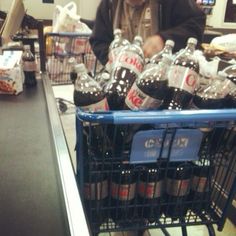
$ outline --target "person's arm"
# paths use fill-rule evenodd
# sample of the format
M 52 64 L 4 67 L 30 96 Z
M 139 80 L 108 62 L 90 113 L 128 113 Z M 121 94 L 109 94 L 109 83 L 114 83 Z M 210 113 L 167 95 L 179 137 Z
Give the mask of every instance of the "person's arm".
M 198 7 L 194 0 L 170 0 L 168 4 L 163 1 L 163 19 L 164 29 L 158 33 L 162 37 L 164 41 L 168 39 L 171 39 L 175 41 L 175 46 L 174 50 L 176 51 L 181 49 L 181 48 L 185 47 L 188 37 L 194 37 L 198 39 L 199 45 L 202 41 L 206 19 L 206 14 Z M 169 15 L 169 19 L 167 18 Z
M 113 30 L 111 18 L 110 14 L 109 1 L 110 0 L 102 0 L 99 6 L 98 7 L 95 21 L 92 34 L 90 38 L 90 43 L 93 51 L 99 61 L 104 65 L 105 65 L 108 60 L 108 52 L 109 46 L 111 42 L 113 39 Z

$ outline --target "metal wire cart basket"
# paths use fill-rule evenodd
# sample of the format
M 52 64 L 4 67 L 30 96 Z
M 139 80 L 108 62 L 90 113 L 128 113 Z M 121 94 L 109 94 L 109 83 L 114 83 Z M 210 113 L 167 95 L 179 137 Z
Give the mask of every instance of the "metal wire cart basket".
M 84 63 L 89 72 L 93 75 L 95 74 L 97 63 L 96 58 L 92 51 L 88 40 L 90 35 L 91 34 L 67 33 L 45 33 L 46 59 L 46 69 L 48 72 L 52 85 L 71 84 L 72 82 L 70 79 L 70 73 L 74 64 L 79 63 Z
M 236 109 L 215 110 L 161 111 L 123 111 L 87 113 L 77 109 L 77 177 L 84 208 L 92 235 L 97 235 L 101 232 L 109 232 L 125 230 L 136 230 L 140 232 L 146 229 L 159 228 L 165 235 L 169 235 L 168 227 L 182 227 L 182 234 L 187 236 L 187 226 L 194 225 L 206 225 L 210 236 L 215 235 L 213 224 L 218 225 L 218 231 L 222 230 L 227 216 L 227 212 L 232 202 L 236 192 Z

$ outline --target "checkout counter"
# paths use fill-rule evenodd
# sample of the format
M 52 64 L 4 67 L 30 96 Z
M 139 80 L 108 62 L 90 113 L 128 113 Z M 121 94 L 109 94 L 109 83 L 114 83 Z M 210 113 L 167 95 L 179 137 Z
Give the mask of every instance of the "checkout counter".
M 0 234 L 6 236 L 88 236 L 89 234 L 71 162 L 69 154 L 64 136 L 51 86 L 46 74 L 42 74 L 41 79 L 38 80 L 37 88 L 27 89 L 17 96 L 7 95 L 0 95 L 0 190 Z

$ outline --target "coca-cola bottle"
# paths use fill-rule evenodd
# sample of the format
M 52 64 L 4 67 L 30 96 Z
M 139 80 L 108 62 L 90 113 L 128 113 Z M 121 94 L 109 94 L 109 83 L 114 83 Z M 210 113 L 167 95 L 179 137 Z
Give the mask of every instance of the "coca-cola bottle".
M 99 84 L 102 88 L 104 90 L 107 84 L 110 80 L 110 73 L 106 70 L 105 66 L 95 77 L 95 79 Z
M 24 78 L 25 76 L 24 85 L 27 87 L 34 87 L 37 85 L 36 74 L 36 63 L 35 58 L 30 49 L 30 45 L 24 45 L 24 51 L 22 56 L 23 66 Z
M 184 109 L 188 107 L 195 92 L 196 87 L 198 83 L 199 64 L 197 60 L 195 59 L 194 54 L 195 49 L 197 44 L 197 39 L 193 38 L 189 38 L 187 44 L 186 48 L 180 53 L 176 57 L 173 62 L 168 75 L 169 79 L 169 97 L 166 103 L 167 108 L 171 110 L 180 110 Z
M 87 70 L 84 64 L 77 64 L 76 67 L 77 77 L 75 81 L 74 88 L 74 104 L 79 107 L 82 111 L 87 112 L 107 111 L 109 109 L 107 101 L 105 94 L 102 89 L 96 81 L 91 77 L 87 74 Z M 85 141 L 84 146 L 86 143 L 88 155 L 92 155 L 96 158 L 101 159 L 105 149 L 103 141 L 104 134 L 102 125 L 93 125 L 92 123 L 90 127 L 85 127 L 83 132 Z
M 122 37 L 122 33 L 121 29 L 115 29 L 114 32 L 114 38 L 109 47 L 108 60 L 107 64 L 105 66 L 105 70 L 109 73 L 111 73 L 113 66 L 116 61 L 117 56 L 123 47 L 128 45 L 131 43 L 128 40 Z
M 141 36 L 136 36 L 133 43 L 122 48 L 121 52 L 117 56 L 111 76 L 111 80 L 107 85 L 105 90 L 107 94 L 108 103 L 111 110 L 122 110 L 124 107 L 124 102 L 128 92 L 135 80 L 139 76 L 143 69 L 144 61 L 144 55 L 141 46 L 143 42 Z
M 86 212 L 86 214 L 93 229 L 98 232 L 99 228 L 99 227 L 107 218 L 107 214 L 108 214 L 107 210 L 108 190 L 108 178 L 105 170 L 104 167 L 100 161 L 100 163 L 90 159 L 91 160 L 84 160 L 86 161 L 84 171 L 84 204 Z
M 170 57 L 164 56 L 161 61 L 157 64 L 153 64 L 143 71 L 133 84 L 126 97 L 125 102 L 127 108 L 133 110 L 151 109 L 155 109 L 160 108 L 168 92 L 168 78 L 167 74 L 170 65 L 172 61 Z
M 115 223 L 122 225 L 128 224 L 128 220 L 133 219 L 135 210 L 134 205 L 134 201 L 136 193 L 136 176 L 134 171 L 130 166 L 128 163 L 121 163 L 117 165 L 115 170 L 113 170 L 112 177 L 110 182 L 111 184 L 110 189 L 112 209 L 111 212 L 111 217 Z
M 189 195 L 190 190 L 191 174 L 191 166 L 186 162 L 171 162 L 168 166 L 166 184 L 166 193 L 165 200 L 166 205 L 164 211 L 165 215 L 174 219 L 181 218 L 185 216 L 187 212 L 188 208 L 188 204 L 187 200 Z
M 167 57 L 172 58 L 173 54 L 172 53 L 173 48 L 175 44 L 173 40 L 166 40 L 164 48 L 159 52 L 153 55 L 145 66 L 145 70 L 146 69 L 150 67 L 152 67 L 153 64 L 157 64 L 161 61 L 164 56 L 169 56 Z
M 88 75 L 87 70 L 84 64 L 77 64 L 76 67 L 77 77 L 75 81 L 74 88 L 74 104 L 84 111 L 89 112 L 101 111 L 105 111 L 109 110 L 109 109 L 106 97 L 101 87 L 93 78 Z
M 220 109 L 225 107 L 226 103 L 226 98 L 229 92 L 228 80 L 217 78 L 213 78 L 210 83 L 206 85 L 199 88 L 196 93 L 193 99 L 193 107 L 199 109 Z
M 211 166 L 211 164 L 210 160 L 204 159 L 199 160 L 201 161 L 195 161 L 192 163 L 193 169 L 193 174 L 191 184 L 191 189 L 189 197 L 190 207 L 193 211 L 199 213 L 207 209 L 207 208 L 210 204 L 210 193 L 211 185 L 210 187 L 211 179 L 212 175 L 213 177 L 213 166 Z
M 161 198 L 163 193 L 164 173 L 164 172 L 159 162 L 158 164 L 157 164 L 153 163 L 151 164 L 147 164 L 143 171 L 142 171 L 140 175 L 140 179 L 138 183 L 138 197 L 140 206 L 138 210 L 139 217 L 142 218 L 146 219 L 151 223 L 152 223 L 159 219 L 159 218 L 162 213 L 161 202 Z

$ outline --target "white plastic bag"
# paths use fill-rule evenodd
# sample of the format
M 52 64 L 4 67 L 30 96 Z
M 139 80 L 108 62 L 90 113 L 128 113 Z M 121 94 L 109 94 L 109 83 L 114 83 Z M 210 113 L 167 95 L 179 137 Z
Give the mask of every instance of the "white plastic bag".
M 62 7 L 58 5 L 56 6 L 53 17 L 53 30 L 52 28 L 53 33 L 64 32 L 75 32 L 79 19 L 80 21 L 80 16 L 77 15 L 77 7 L 75 3 L 76 2 L 69 2 L 68 4 L 63 7 Z
M 228 35 L 224 35 L 222 36 L 216 37 L 212 40 L 210 44 L 213 45 L 220 46 L 225 50 L 223 51 L 230 52 L 236 51 L 236 34 L 226 34 Z

